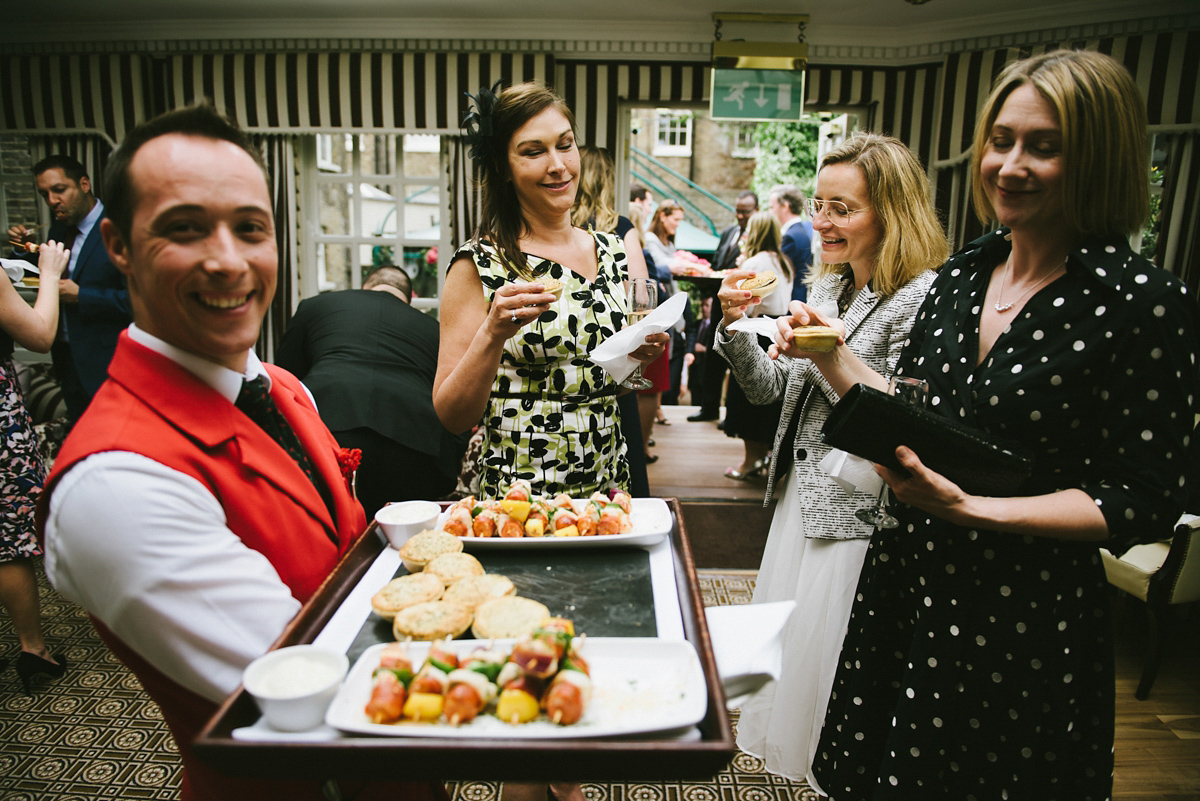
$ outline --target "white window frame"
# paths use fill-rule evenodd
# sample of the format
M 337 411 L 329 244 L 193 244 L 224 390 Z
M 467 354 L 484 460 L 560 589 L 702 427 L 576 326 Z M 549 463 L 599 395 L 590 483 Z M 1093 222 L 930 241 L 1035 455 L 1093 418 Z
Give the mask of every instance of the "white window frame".
M 654 141 L 653 156 L 675 156 L 690 157 L 692 153 L 694 111 L 687 109 L 656 108 L 654 119 Z M 673 144 L 667 141 L 673 131 L 677 136 L 677 141 Z
M 730 155 L 734 158 L 757 159 L 760 153 L 760 148 L 752 139 L 758 123 L 732 123 L 730 133 Z
M 435 175 L 410 176 L 405 174 L 400 137 L 408 138 L 402 133 L 376 135 L 385 138 L 395 155 L 392 174 L 385 176 L 364 171 L 362 139 L 376 134 L 344 134 L 350 161 L 345 171 L 321 159 L 321 141 L 329 142 L 326 152 L 332 155 L 333 144 L 343 132 L 297 137 L 301 193 L 298 226 L 301 234 L 298 252 L 300 265 L 298 295 L 302 298 L 337 288 L 339 276 L 329 276 L 325 255 L 327 245 L 338 245 L 360 250 L 378 245 L 390 245 L 401 262 L 404 249 L 437 247 L 442 261 L 450 255 L 450 211 L 445 180 L 448 151 L 437 136 L 439 159 Z M 362 234 L 363 200 L 376 184 L 390 186 L 395 203 L 396 232 L 383 238 Z M 414 192 L 431 187 L 437 192 L 436 206 L 438 210 L 439 236 L 435 238 L 407 236 L 404 223 L 407 197 Z M 320 227 L 322 189 L 330 186 L 343 186 L 348 199 L 347 233 L 327 233 Z M 444 279 L 443 265 L 439 270 L 436 297 L 414 299 L 414 307 L 437 308 Z M 349 288 L 361 288 L 363 264 L 349 267 Z

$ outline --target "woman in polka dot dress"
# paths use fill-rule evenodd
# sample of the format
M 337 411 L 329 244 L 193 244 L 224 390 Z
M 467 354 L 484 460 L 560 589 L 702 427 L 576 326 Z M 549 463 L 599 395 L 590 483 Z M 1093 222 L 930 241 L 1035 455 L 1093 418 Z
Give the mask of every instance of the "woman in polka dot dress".
M 899 529 L 876 532 L 865 559 L 813 772 L 833 799 L 1106 799 L 1112 794 L 1114 681 L 1109 605 L 1098 545 L 1119 553 L 1137 541 L 1167 537 L 1186 502 L 1184 482 L 1198 397 L 1196 303 L 1179 280 L 1132 252 L 1126 238 L 1141 227 L 1148 208 L 1145 110 L 1134 83 L 1120 64 L 1098 53 L 1059 51 L 1012 64 L 1000 75 L 980 117 L 973 152 L 974 201 L 978 215 L 1003 226 L 972 243 L 943 266 L 909 338 L 897 372 L 927 379 L 933 411 L 1022 443 L 1036 452 L 1036 468 L 1017 498 L 971 496 L 925 466 L 909 448 L 896 450 L 910 476 L 880 469 L 898 501 Z M 882 377 L 856 376 L 882 388 Z
M 454 255 L 442 294 L 439 364 L 434 387 L 434 408 L 449 431 L 465 431 L 482 422 L 484 437 L 477 494 L 497 498 L 514 479 L 528 479 L 537 494 L 565 493 L 585 497 L 595 490 L 629 487 L 629 468 L 615 400 L 619 389 L 603 369 L 587 360 L 588 353 L 625 324 L 625 278 L 646 276 L 628 269 L 622 244 L 616 236 L 572 227 L 571 210 L 578 186 L 580 162 L 571 112 L 562 99 L 538 83 L 514 85 L 497 96 L 483 89 L 467 122 L 482 180 L 481 221 L 475 238 Z M 655 334 L 633 355 L 647 362 L 663 352 L 666 334 Z M 550 279 L 561 284 L 561 296 L 548 292 Z

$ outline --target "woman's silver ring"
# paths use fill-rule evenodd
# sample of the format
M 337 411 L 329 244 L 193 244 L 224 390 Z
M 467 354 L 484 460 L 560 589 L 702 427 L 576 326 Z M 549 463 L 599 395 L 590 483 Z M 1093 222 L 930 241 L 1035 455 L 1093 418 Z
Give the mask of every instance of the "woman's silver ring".
M 519 324 L 519 321 L 515 309 L 512 313 L 511 318 L 511 322 L 514 324 Z

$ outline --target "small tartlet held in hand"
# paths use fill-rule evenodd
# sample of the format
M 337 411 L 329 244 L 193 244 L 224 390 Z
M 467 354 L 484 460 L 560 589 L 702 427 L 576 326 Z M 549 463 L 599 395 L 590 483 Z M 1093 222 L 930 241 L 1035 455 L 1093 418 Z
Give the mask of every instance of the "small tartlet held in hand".
M 802 350 L 816 352 L 832 352 L 837 345 L 840 335 L 836 329 L 825 326 L 800 326 L 793 329 L 792 334 L 793 346 Z
M 767 269 L 758 272 L 753 276 L 743 280 L 737 287 L 741 290 L 751 292 L 752 296 L 762 298 L 771 294 L 778 287 L 778 278 L 773 270 Z
M 561 298 L 562 292 L 565 287 L 564 283 L 548 276 L 540 276 L 537 280 L 543 287 L 545 293 L 553 294 L 556 300 Z

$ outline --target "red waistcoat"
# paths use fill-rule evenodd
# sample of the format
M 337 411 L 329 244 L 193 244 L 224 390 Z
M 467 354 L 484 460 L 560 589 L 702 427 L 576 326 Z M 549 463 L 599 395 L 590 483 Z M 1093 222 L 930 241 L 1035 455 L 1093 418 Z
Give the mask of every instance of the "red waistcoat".
M 82 458 L 104 451 L 135 452 L 196 479 L 213 494 L 225 511 L 228 527 L 249 547 L 265 555 L 298 601 L 308 600 L 366 525 L 365 516 L 341 472 L 337 456 L 340 448 L 319 417 L 296 377 L 268 364 L 272 382 L 271 395 L 298 436 L 334 500 L 335 522 L 317 489 L 293 459 L 271 437 L 220 394 L 173 361 L 137 343 L 122 333 L 106 380 L 63 445 L 40 501 L 38 528 L 42 534 L 47 505 L 58 479 Z M 190 744 L 217 707 L 159 672 L 96 620 L 100 636 L 132 670 L 161 709 L 185 760 L 184 798 L 263 798 L 261 783 L 226 779 L 192 758 Z

